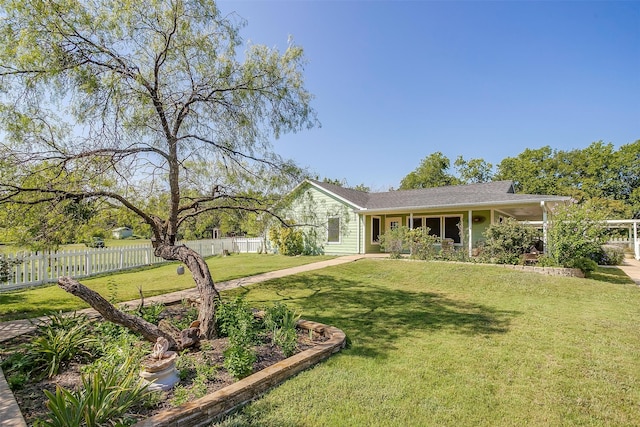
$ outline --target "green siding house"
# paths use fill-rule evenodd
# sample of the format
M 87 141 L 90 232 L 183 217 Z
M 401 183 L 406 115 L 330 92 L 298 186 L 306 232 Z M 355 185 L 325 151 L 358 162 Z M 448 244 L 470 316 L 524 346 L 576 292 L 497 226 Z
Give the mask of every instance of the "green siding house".
M 483 239 L 483 233 L 490 224 L 499 222 L 508 217 L 521 221 L 540 222 L 544 231 L 547 221 L 547 213 L 555 204 L 571 202 L 569 197 L 546 195 L 515 194 L 512 181 L 500 181 L 485 183 L 411 190 L 403 190 L 373 193 L 364 192 L 314 180 L 305 180 L 290 193 L 285 217 L 304 229 L 307 240 L 315 241 L 316 251 L 328 254 L 357 254 L 381 252 L 378 236 L 390 228 L 401 225 L 413 228 L 427 226 L 432 234 L 444 239 L 449 239 L 460 249 L 468 250 L 471 255 L 474 249 Z

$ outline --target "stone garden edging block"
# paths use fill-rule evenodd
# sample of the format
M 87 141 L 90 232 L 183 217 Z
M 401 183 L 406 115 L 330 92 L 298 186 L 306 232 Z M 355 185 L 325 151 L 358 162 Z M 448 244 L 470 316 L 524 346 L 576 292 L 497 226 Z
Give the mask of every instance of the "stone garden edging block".
M 133 427 L 195 427 L 208 425 L 215 420 L 258 397 L 265 392 L 287 379 L 323 360 L 344 348 L 346 341 L 346 335 L 340 329 L 311 321 L 300 320 L 297 327 L 324 335 L 328 340 L 268 367 L 222 389 L 196 400 L 162 412 L 137 423 Z

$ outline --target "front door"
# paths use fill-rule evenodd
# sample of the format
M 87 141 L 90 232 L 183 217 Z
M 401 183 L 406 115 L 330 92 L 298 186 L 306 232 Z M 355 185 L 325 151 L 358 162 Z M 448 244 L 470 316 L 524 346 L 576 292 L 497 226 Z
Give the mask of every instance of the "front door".
M 402 221 L 401 217 L 386 217 L 385 222 L 385 232 L 399 227 L 402 225 L 401 221 Z M 388 249 L 385 248 L 384 252 L 388 252 Z
M 401 226 L 401 217 L 387 217 L 385 222 L 386 228 L 385 226 L 385 231 L 393 229 L 398 227 Z

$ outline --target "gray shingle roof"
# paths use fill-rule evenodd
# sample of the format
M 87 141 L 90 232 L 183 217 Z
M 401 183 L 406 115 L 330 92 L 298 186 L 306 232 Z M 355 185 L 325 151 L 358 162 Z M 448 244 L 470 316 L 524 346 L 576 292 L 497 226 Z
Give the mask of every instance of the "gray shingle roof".
M 368 193 L 313 180 L 308 180 L 313 184 L 326 190 L 346 200 L 358 209 L 373 210 L 386 210 L 404 208 L 415 208 L 434 209 L 461 206 L 519 203 L 538 203 L 542 201 L 563 201 L 570 200 L 570 197 L 546 195 L 515 194 L 512 181 L 498 181 L 486 183 L 408 190 L 402 190 L 374 193 Z

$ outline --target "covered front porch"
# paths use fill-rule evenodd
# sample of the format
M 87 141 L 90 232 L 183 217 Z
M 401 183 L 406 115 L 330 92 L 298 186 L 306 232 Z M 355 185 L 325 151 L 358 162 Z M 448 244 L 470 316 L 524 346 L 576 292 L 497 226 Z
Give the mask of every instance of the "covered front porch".
M 430 228 L 430 233 L 442 239 L 447 239 L 459 250 L 466 250 L 470 256 L 474 256 L 477 248 L 485 241 L 484 233 L 491 224 L 497 224 L 508 218 L 513 218 L 519 221 L 534 224 L 539 224 L 541 241 L 546 242 L 546 236 L 544 232 L 547 221 L 548 202 L 537 201 L 533 203 L 513 203 L 489 206 L 462 206 L 457 209 L 435 209 L 431 210 L 419 209 L 412 210 L 408 209 L 400 210 L 360 211 L 363 226 L 362 243 L 363 253 L 382 253 L 379 242 L 379 236 L 392 228 L 399 226 L 405 226 L 411 229 L 422 227 Z

